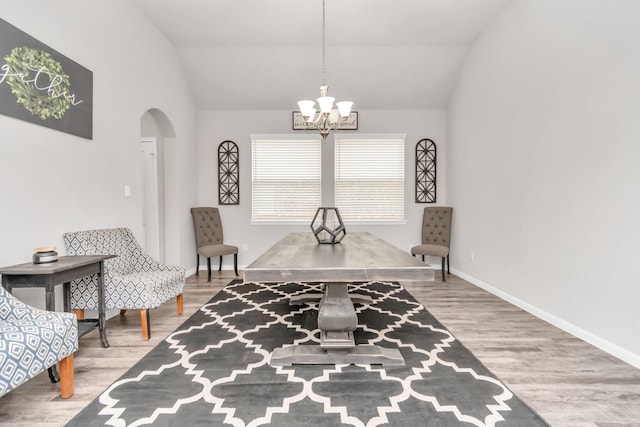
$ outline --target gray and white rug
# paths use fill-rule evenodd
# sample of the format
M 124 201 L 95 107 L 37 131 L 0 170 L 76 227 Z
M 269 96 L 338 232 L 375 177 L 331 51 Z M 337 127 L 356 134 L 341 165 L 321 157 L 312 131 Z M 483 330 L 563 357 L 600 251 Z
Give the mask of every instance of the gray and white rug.
M 294 283 L 268 284 L 232 282 L 68 423 L 68 427 L 101 425 L 130 426 L 146 425 L 273 426 L 542 426 L 548 425 L 492 374 L 408 292 L 396 283 L 350 284 L 349 291 L 369 295 L 373 300 L 372 304 L 356 305 L 359 322 L 355 335 L 357 344 L 371 344 L 400 349 L 407 366 L 385 368 L 378 365 L 338 365 L 271 367 L 269 361 L 271 351 L 279 346 L 294 344 L 303 345 L 320 343 L 317 325 L 317 304 L 292 307 L 288 305 L 289 296 L 311 292 L 321 292 L 323 285 Z

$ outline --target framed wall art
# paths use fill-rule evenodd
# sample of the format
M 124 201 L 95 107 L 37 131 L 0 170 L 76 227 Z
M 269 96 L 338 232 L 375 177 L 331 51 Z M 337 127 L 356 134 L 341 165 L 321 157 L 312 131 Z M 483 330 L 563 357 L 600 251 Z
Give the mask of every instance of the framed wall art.
M 0 114 L 85 138 L 92 139 L 92 117 L 93 75 L 91 71 L 82 66 L 7 22 L 0 18 Z
M 436 156 L 437 152 L 435 142 L 430 139 L 422 139 L 416 145 L 415 160 L 416 158 L 415 193 L 415 199 L 416 203 L 436 203 Z
M 237 145 L 232 141 L 227 140 L 219 144 L 218 151 L 218 193 L 220 205 L 239 205 L 239 154 Z
M 338 130 L 358 130 L 358 111 L 352 111 L 347 119 L 338 123 L 335 129 Z M 292 130 L 312 130 L 316 128 L 311 125 L 306 124 L 301 112 L 299 111 L 292 111 Z

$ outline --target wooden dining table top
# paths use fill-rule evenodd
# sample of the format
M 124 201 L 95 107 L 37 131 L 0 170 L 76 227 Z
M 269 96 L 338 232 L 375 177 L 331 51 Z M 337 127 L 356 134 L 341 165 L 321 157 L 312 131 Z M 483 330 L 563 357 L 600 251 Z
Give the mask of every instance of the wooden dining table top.
M 313 282 L 342 282 L 381 281 L 429 281 L 434 279 L 434 268 L 384 240 L 368 232 L 348 232 L 339 244 L 319 244 L 312 232 L 299 232 L 288 234 L 243 270 L 244 280 L 256 282 L 281 282 L 290 281 Z

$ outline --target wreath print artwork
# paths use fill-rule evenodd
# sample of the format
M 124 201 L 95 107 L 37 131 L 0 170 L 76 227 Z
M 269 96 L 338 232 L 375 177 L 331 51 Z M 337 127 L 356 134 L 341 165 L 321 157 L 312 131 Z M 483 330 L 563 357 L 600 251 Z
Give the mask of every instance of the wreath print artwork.
M 88 139 L 93 139 L 93 72 L 6 21 L 0 17 L 0 115 L 7 116 L 33 124 L 45 127 Z
M 73 97 L 66 96 L 71 92 L 69 77 L 64 71 L 61 64 L 57 61 L 47 52 L 24 46 L 12 48 L 11 53 L 4 58 L 8 67 L 8 76 L 6 80 L 16 98 L 16 101 L 32 114 L 43 120 L 50 118 L 61 119 L 73 103 Z

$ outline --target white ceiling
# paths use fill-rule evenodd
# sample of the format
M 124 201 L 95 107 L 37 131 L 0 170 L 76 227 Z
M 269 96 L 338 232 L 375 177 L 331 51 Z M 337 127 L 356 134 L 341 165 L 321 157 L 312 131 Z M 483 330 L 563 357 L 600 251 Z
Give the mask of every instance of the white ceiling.
M 301 99 L 316 99 L 322 80 L 322 0 L 134 0 L 140 9 L 177 49 L 199 109 L 247 110 L 296 109 L 296 102 Z M 326 0 L 326 78 L 330 94 L 338 100 L 352 100 L 356 109 L 422 109 L 446 107 L 462 64 L 471 44 L 488 24 L 496 18 L 510 0 Z

